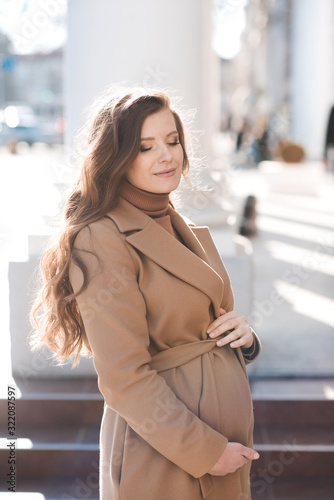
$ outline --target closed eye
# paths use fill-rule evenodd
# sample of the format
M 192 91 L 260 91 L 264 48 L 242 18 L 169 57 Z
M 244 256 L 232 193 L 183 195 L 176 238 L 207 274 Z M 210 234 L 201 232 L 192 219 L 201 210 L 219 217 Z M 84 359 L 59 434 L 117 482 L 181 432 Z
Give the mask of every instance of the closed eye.
M 140 149 L 141 152 L 145 152 L 150 150 L 153 148 L 151 147 L 146 147 L 146 148 L 142 146 Z M 173 146 L 179 145 L 180 143 L 179 141 L 175 141 L 171 143 L 168 143 L 168 145 Z

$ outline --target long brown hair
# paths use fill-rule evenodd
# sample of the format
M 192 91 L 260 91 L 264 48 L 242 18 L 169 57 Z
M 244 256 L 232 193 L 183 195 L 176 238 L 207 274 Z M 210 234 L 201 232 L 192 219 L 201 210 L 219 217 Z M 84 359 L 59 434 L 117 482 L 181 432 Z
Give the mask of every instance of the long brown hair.
M 84 326 L 76 300 L 77 295 L 86 289 L 88 284 L 88 273 L 85 265 L 73 248 L 74 240 L 82 228 L 101 218 L 118 204 L 120 188 L 127 171 L 140 151 L 140 141 L 142 125 L 147 116 L 167 108 L 172 112 L 184 154 L 183 171 L 184 176 L 188 172 L 189 162 L 186 150 L 184 129 L 179 115 L 171 106 L 170 99 L 165 92 L 158 90 L 137 89 L 133 88 L 108 92 L 98 99 L 88 126 L 89 131 L 86 140 L 87 152 L 83 159 L 80 174 L 65 204 L 63 221 L 55 243 L 43 254 L 40 264 L 43 283 L 31 311 L 30 317 L 34 330 L 30 337 L 30 344 L 33 349 L 46 345 L 52 350 L 56 359 L 61 363 L 72 358 L 76 364 L 81 356 L 90 354 Z M 75 295 L 69 280 L 69 268 L 72 259 L 83 273 L 84 280 L 81 288 Z

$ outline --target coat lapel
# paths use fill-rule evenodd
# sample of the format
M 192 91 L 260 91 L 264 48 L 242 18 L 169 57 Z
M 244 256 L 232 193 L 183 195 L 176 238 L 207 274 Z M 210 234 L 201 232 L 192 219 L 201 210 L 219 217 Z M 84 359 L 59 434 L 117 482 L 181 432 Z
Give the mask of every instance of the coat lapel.
M 185 246 L 177 240 L 151 218 L 122 199 L 117 207 L 106 215 L 114 220 L 120 232 L 129 233 L 126 237 L 126 241 L 157 264 L 174 275 L 205 293 L 213 303 L 215 316 L 219 317 L 219 308 L 222 301 L 224 290 L 224 285 L 223 281 L 216 271 L 209 264 L 209 260 L 204 248 L 193 232 L 180 215 L 171 208 L 167 212 L 171 217 L 173 226 L 183 239 Z

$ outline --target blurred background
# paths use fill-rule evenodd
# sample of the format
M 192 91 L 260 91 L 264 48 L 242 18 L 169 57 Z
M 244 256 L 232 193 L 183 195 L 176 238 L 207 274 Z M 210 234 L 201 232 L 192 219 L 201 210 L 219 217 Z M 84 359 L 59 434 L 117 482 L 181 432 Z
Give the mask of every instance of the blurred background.
M 317 414 L 332 415 L 334 400 L 334 282 L 334 4 L 332 0 L 187 0 L 152 1 L 60 0 L 0 0 L 0 210 L 1 378 L 1 396 L 6 399 L 8 383 L 16 384 L 18 397 L 34 400 L 35 410 L 43 399 L 61 402 L 64 414 L 68 399 L 82 399 L 100 405 L 92 362 L 86 359 L 75 369 L 52 366 L 47 353 L 31 353 L 27 346 L 29 306 L 36 283 L 32 275 L 61 211 L 64 192 L 77 173 L 72 158 L 74 139 L 85 120 L 85 109 L 107 86 L 119 83 L 167 89 L 187 115 L 193 117 L 192 128 L 200 161 L 201 184 L 210 188 L 204 192 L 190 192 L 186 185 L 180 187 L 184 201 L 179 211 L 201 225 L 208 225 L 231 277 L 238 311 L 245 315 L 262 340 L 263 354 L 248 370 L 255 402 L 270 405 L 271 398 L 290 402 L 291 415 L 312 414 L 308 406 L 291 407 L 292 401 L 319 403 Z M 326 438 L 318 437 L 305 454 L 322 465 L 324 443 L 327 460 L 334 467 L 333 421 L 312 418 L 304 425 L 326 425 Z M 30 429 L 21 447 L 46 452 L 49 459 L 59 444 L 47 449 L 39 442 L 29 420 L 24 423 Z M 263 480 L 266 488 L 254 498 L 288 499 L 286 491 L 279 496 L 280 481 Z M 80 477 L 80 481 L 66 483 L 73 498 L 84 498 L 84 486 L 92 491 L 86 498 L 96 498 L 96 490 Z M 87 462 L 86 479 L 98 444 L 86 435 L 82 446 Z M 315 496 L 290 496 L 294 498 L 332 499 L 334 489 L 322 496 L 317 483 Z M 321 477 L 324 485 L 331 474 L 326 464 Z M 281 451 L 283 437 L 269 457 Z M 257 441 L 265 448 L 262 426 Z M 284 471 L 270 476 L 286 480 Z M 36 491 L 33 481 L 25 491 Z M 65 437 L 62 451 L 70 449 Z M 300 435 L 294 428 L 291 441 Z M 299 475 L 290 468 L 289 478 Z M 50 483 L 45 479 L 46 497 Z M 270 407 L 271 415 L 280 410 Z

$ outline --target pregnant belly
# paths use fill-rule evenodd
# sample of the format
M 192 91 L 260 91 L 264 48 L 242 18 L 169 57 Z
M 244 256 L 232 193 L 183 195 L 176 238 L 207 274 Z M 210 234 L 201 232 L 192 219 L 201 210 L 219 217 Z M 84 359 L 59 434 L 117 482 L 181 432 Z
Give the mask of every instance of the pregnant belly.
M 197 356 L 185 358 L 185 348 L 179 357 L 183 364 L 176 363 L 172 352 L 168 353 L 171 365 L 177 365 L 168 367 L 162 363 L 164 370 L 158 370 L 179 399 L 185 403 L 187 407 L 203 421 L 232 441 L 240 442 L 246 446 L 252 446 L 253 416 L 253 408 L 247 375 L 234 350 L 228 346 L 219 348 L 211 344 L 211 348 Z M 177 359 L 181 350 L 175 353 Z M 202 340 L 200 347 L 204 348 Z M 195 350 L 197 346 L 190 346 Z M 168 351 L 174 351 L 173 347 Z

